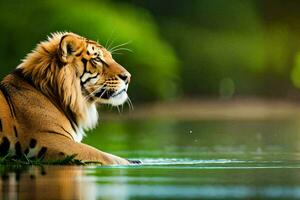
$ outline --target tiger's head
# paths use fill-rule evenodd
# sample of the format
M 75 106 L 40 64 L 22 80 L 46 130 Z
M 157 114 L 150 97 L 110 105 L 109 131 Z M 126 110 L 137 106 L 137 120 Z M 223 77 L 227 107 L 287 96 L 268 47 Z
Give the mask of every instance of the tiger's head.
M 81 129 L 86 129 L 94 127 L 98 118 L 98 113 L 96 108 L 96 104 L 109 104 L 116 106 L 123 104 L 128 98 L 127 91 L 131 76 L 129 72 L 114 60 L 110 52 L 101 45 L 96 42 L 72 33 L 55 33 L 45 41 L 38 44 L 35 50 L 26 57 L 18 67 L 26 77 L 30 78 L 35 87 L 37 88 L 60 107 L 63 109 L 67 116 L 71 116 L 75 124 Z
M 98 43 L 70 33 L 62 36 L 59 46 L 59 55 L 63 65 L 75 65 L 77 70 L 77 77 L 80 81 L 82 93 L 88 101 L 95 102 L 117 106 L 122 104 L 128 99 L 127 91 L 131 76 L 130 73 L 114 60 L 110 52 Z

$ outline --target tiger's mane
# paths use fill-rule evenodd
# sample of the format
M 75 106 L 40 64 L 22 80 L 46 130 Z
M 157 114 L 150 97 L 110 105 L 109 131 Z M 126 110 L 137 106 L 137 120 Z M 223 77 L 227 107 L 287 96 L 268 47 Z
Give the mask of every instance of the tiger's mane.
M 29 54 L 26 57 L 18 67 L 19 71 L 21 69 L 25 77 L 30 79 L 35 87 L 52 101 L 69 119 L 75 128 L 80 141 L 84 135 L 84 130 L 94 128 L 98 120 L 98 114 L 95 103 L 88 102 L 83 95 L 81 89 L 80 81 L 78 77 L 79 73 L 79 66 L 74 62 L 70 64 L 66 64 L 62 63 L 59 57 L 59 51 L 58 51 L 61 39 L 65 34 L 71 34 L 80 37 L 72 33 L 60 33 L 55 33 L 50 36 L 47 41 L 39 43 L 35 49 Z

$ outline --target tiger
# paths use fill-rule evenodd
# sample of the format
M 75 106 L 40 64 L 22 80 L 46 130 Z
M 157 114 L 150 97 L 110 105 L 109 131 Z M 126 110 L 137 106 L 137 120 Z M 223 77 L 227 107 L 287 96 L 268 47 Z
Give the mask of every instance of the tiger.
M 131 74 L 117 62 L 113 58 L 111 53 L 102 45 L 72 32 L 57 32 L 51 34 L 46 40 L 38 43 L 34 50 L 25 57 L 21 62 L 11 73 L 4 77 L 0 84 L 0 157 L 8 155 L 18 158 L 22 157 L 39 159 L 45 161 L 59 160 L 74 154 L 75 158 L 85 162 L 94 162 L 103 165 L 126 165 L 139 163 L 139 161 L 131 161 L 99 150 L 91 146 L 81 143 L 86 131 L 95 128 L 98 122 L 98 115 L 97 106 L 101 104 L 109 104 L 113 106 L 123 105 L 128 99 L 127 91 L 131 78 Z

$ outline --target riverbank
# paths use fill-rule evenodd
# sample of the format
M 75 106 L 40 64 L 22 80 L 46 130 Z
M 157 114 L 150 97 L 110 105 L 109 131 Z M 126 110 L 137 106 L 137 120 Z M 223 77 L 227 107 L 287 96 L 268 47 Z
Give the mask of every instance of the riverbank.
M 157 119 L 161 120 L 166 119 L 187 120 L 191 121 L 196 120 L 239 120 L 271 120 L 293 118 L 300 117 L 300 103 L 290 101 L 269 99 L 247 98 L 241 98 L 237 99 L 224 101 L 213 99 L 205 99 L 199 100 L 197 99 L 154 103 L 150 104 L 136 105 L 134 109 L 130 111 L 126 108 L 119 113 L 116 111 L 107 111 L 101 112 L 101 118 L 104 120 L 113 120 L 136 119 Z

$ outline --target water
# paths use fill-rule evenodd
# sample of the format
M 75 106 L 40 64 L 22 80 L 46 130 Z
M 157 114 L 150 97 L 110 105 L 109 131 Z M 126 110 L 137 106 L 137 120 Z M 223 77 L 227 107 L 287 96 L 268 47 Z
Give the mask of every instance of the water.
M 108 167 L 54 166 L 19 168 L 15 167 L 0 167 L 0 172 L 2 176 L 0 190 L 2 199 L 114 199 L 118 200 L 137 199 L 300 199 L 300 123 L 295 119 L 280 120 L 238 121 L 227 120 L 211 121 L 147 121 L 103 122 L 97 130 L 90 133 L 85 142 L 103 150 L 125 157 L 133 159 L 140 159 L 144 164 L 140 166 L 122 166 Z

